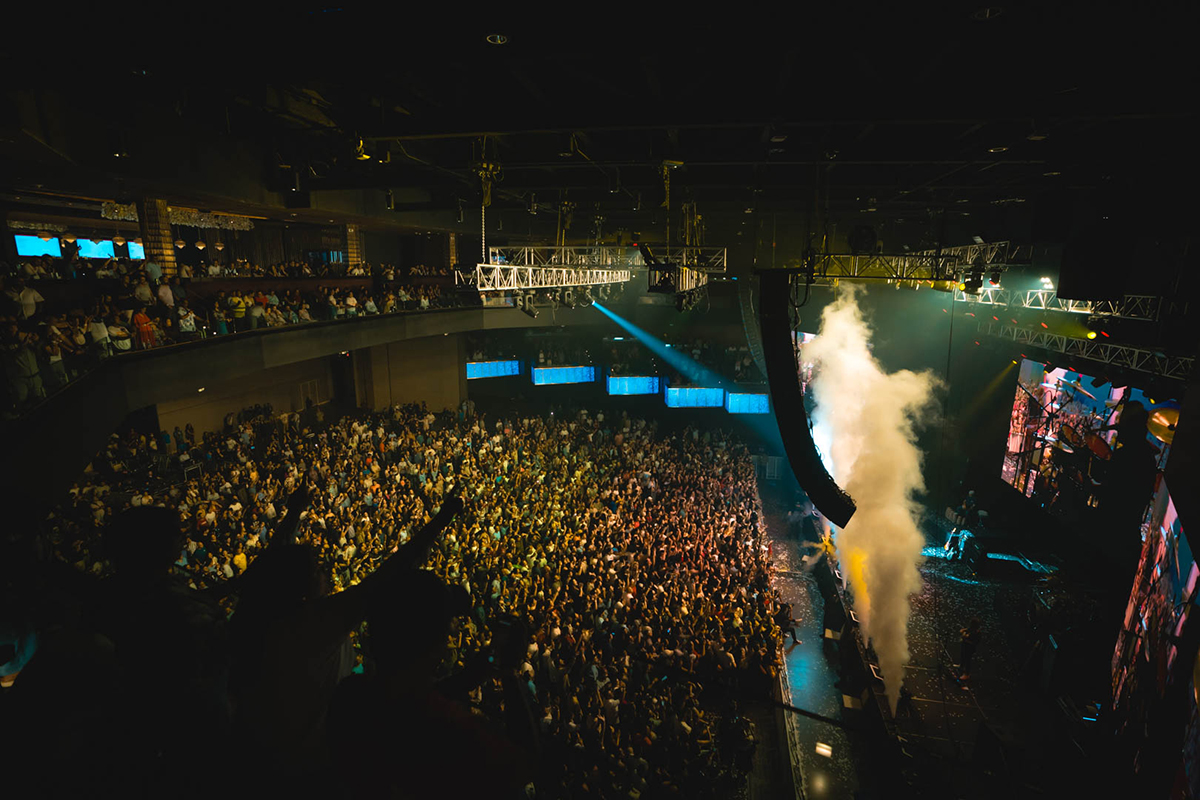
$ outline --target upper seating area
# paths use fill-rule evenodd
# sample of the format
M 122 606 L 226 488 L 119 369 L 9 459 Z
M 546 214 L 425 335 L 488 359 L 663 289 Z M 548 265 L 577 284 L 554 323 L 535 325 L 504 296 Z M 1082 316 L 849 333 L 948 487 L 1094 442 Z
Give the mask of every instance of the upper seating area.
M 465 306 L 479 301 L 455 293 L 449 279 L 436 274 L 445 270 L 414 264 L 403 277 L 393 265 L 280 263 L 260 267 L 243 260 L 180 266 L 176 276 L 166 276 L 154 262 L 124 258 L 92 259 L 75 256 L 25 258 L 3 267 L 0 315 L 5 365 L 3 412 L 17 416 L 110 357 L 258 329 Z

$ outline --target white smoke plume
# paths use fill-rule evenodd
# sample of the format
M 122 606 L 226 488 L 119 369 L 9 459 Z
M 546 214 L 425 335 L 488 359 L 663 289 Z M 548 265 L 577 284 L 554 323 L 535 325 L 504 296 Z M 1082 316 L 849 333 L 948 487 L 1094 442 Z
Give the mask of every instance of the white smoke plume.
M 920 565 L 924 539 L 918 526 L 921 510 L 914 497 L 923 492 L 922 458 L 915 441 L 915 428 L 925 422 L 934 411 L 932 402 L 940 381 L 931 373 L 885 372 L 869 350 L 871 331 L 858 305 L 859 286 L 843 286 L 836 301 L 824 310 L 818 337 L 804 346 L 804 358 L 816 363 L 814 435 L 837 482 L 855 499 L 858 509 L 846 527 L 836 534 L 838 559 L 854 593 L 856 610 L 865 635 L 871 639 L 882 670 L 887 696 L 894 713 L 909 656 L 907 632 L 911 595 L 921 590 Z

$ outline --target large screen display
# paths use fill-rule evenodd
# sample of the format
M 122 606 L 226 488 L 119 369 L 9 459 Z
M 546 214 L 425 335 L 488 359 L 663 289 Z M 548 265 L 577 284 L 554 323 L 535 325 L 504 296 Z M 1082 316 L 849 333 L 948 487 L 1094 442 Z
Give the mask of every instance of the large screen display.
M 127 244 L 129 259 L 140 260 L 145 258 L 144 246 L 130 240 Z
M 33 257 L 42 256 L 61 257 L 61 250 L 59 238 L 52 238 L 48 240 L 43 240 L 37 236 L 27 235 L 14 235 L 18 255 Z
M 547 385 L 595 382 L 595 368 L 591 366 L 570 366 L 568 367 L 540 367 L 531 369 L 532 382 L 536 385 Z
M 1021 361 L 1001 475 L 1003 480 L 1051 511 L 1067 511 L 1072 507 L 1097 506 L 1107 484 L 1113 482 L 1122 458 L 1113 459 L 1118 449 L 1129 444 L 1151 454 L 1159 470 L 1166 466 L 1180 407 L 1174 399 L 1149 397 L 1143 390 L 1131 387 L 1114 388 L 1110 383 L 1063 367 L 1048 368 L 1044 363 L 1028 359 Z M 1146 446 L 1136 445 L 1136 439 L 1144 440 Z
M 94 240 L 79 238 L 76 243 L 79 249 L 79 256 L 85 258 L 110 258 L 114 257 L 114 243 L 110 240 Z
M 521 374 L 521 362 L 517 360 L 499 360 L 495 361 L 480 361 L 466 362 L 466 376 L 468 380 L 495 377 L 516 376 Z
M 1112 699 L 1118 728 L 1140 731 L 1153 704 L 1162 698 L 1168 677 L 1175 668 L 1191 670 L 1192 664 L 1177 665 L 1178 650 L 1175 644 L 1182 633 L 1186 610 L 1194 598 L 1200 573 L 1176 512 L 1165 478 L 1160 475 L 1153 502 L 1142 526 L 1143 542 L 1140 559 L 1112 662 Z

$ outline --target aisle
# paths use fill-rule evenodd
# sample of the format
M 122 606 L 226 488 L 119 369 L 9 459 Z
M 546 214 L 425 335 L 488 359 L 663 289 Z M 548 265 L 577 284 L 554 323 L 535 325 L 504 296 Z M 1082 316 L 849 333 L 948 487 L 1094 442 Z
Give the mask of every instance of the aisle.
M 784 651 L 785 666 L 793 706 L 835 719 L 842 719 L 842 696 L 837 686 L 836 649 L 825 645 L 822 626 L 823 602 L 814 579 L 804 573 L 799 547 L 786 536 L 785 508 L 781 505 L 778 491 L 763 485 L 764 514 L 776 569 L 775 587 L 793 607 L 793 616 L 803 622 L 796 628 L 802 644 L 791 645 L 790 640 Z M 854 797 L 855 792 L 863 788 L 856 767 L 858 758 L 853 735 L 835 725 L 785 711 L 790 718 L 794 735 L 793 747 L 799 758 L 803 779 L 804 797 L 808 800 L 835 800 Z M 817 753 L 817 742 L 829 745 L 833 753 L 827 757 Z

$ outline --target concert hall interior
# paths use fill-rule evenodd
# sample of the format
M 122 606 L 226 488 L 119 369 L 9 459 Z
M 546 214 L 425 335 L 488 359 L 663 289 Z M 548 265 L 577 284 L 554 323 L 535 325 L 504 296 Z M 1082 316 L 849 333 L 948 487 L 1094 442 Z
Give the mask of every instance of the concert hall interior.
M 794 7 L 548 8 L 536 14 L 400 5 L 26 8 L 8 13 L 0 76 L 0 412 L 5 510 L 0 529 L 0 714 L 7 791 L 14 797 L 339 797 L 871 799 L 1089 796 L 1200 800 L 1200 548 L 1200 385 L 1196 207 L 1194 5 L 846 3 Z

